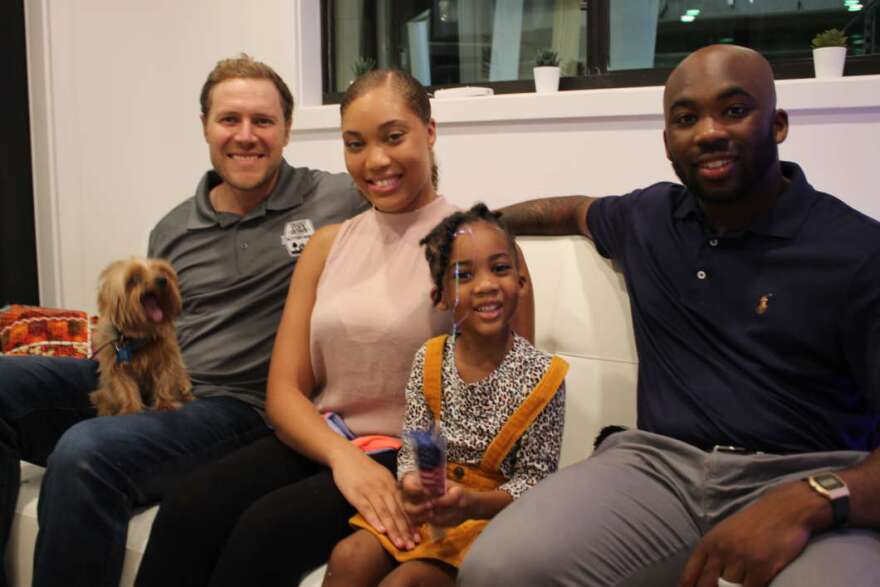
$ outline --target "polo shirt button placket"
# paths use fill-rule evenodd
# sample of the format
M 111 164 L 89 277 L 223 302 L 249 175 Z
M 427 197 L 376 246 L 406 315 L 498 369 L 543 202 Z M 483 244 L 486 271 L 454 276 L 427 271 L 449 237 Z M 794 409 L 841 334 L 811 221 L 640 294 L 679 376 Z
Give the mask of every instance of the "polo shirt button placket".
M 707 277 L 707 273 L 703 270 L 698 270 L 696 274 L 697 278 L 701 280 L 705 280 Z
M 713 238 L 709 240 L 709 245 L 712 247 L 717 247 L 717 246 L 719 243 L 718 239 L 714 238 Z

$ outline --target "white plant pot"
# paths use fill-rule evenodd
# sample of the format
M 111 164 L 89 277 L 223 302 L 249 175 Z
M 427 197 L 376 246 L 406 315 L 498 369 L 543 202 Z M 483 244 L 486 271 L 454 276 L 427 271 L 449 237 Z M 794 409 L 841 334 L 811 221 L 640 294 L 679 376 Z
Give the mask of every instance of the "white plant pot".
M 558 66 L 538 66 L 533 68 L 536 93 L 540 94 L 557 92 L 559 87 L 560 69 Z
M 813 56 L 815 75 L 816 78 L 827 78 L 842 77 L 843 73 L 847 48 L 845 47 L 825 47 L 821 48 L 813 49 Z

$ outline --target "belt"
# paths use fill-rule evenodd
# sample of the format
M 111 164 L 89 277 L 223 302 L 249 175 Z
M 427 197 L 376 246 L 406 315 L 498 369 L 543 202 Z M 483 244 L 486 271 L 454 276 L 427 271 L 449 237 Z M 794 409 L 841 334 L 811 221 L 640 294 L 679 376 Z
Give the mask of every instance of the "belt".
M 708 452 L 714 452 L 730 454 L 744 455 L 765 454 L 761 451 L 753 450 L 742 447 L 727 445 L 714 445 L 710 447 L 699 447 Z
M 765 452 L 732 445 L 721 445 L 717 444 L 707 445 L 702 445 L 686 441 L 683 441 L 705 452 L 714 453 L 720 453 L 740 455 L 748 455 L 765 454 Z M 610 425 L 602 428 L 595 440 L 593 449 L 596 449 L 610 436 L 616 433 L 628 430 L 626 426 Z

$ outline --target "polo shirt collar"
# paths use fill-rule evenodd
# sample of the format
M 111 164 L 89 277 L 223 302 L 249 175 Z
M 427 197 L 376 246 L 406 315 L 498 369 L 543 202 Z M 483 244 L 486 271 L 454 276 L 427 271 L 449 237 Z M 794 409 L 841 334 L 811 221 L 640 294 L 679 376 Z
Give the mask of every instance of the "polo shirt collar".
M 686 188 L 679 192 L 678 201 L 675 205 L 673 212 L 673 216 L 678 220 L 683 220 L 692 217 L 703 219 L 702 211 L 697 204 L 697 198 Z
M 808 182 L 801 168 L 795 163 L 782 161 L 781 165 L 783 176 L 790 180 L 787 188 L 780 194 L 771 210 L 756 219 L 746 231 L 758 234 L 783 238 L 793 238 L 807 217 L 817 197 L 816 192 Z M 686 189 L 681 192 L 680 199 L 673 212 L 675 218 L 681 220 L 691 217 L 704 221 L 706 217 L 699 207 L 695 196 Z
M 223 181 L 214 170 L 207 171 L 198 184 L 194 198 L 194 203 L 187 224 L 187 229 L 201 229 L 219 226 L 224 228 L 240 221 L 265 216 L 267 210 L 278 211 L 289 209 L 299 205 L 303 202 L 303 194 L 308 191 L 308 182 L 312 182 L 312 176 L 304 169 L 296 169 L 287 164 L 283 158 L 280 164 L 278 182 L 267 200 L 260 203 L 243 218 L 235 214 L 216 212 L 211 204 L 209 195 L 211 190 Z

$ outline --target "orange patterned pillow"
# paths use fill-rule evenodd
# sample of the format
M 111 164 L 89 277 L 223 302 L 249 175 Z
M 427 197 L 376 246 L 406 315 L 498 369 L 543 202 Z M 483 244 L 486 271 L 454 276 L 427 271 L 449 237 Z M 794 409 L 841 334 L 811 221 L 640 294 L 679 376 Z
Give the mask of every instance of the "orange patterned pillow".
M 0 354 L 61 356 L 81 358 L 88 358 L 91 352 L 92 340 L 89 315 L 85 312 L 69 310 L 44 308 L 33 306 L 11 305 L 0 309 Z

